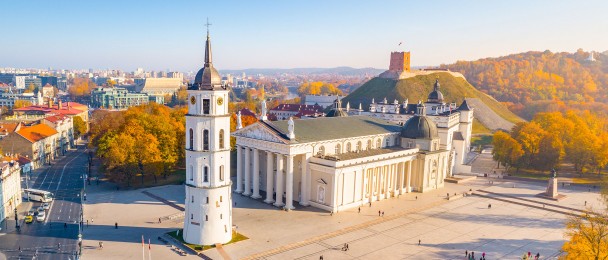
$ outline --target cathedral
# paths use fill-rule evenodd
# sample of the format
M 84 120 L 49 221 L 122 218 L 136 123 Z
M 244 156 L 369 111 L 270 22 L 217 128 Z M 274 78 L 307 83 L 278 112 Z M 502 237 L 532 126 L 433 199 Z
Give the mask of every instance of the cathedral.
M 427 102 L 414 104 L 394 102 L 390 104 L 386 101 L 378 103 L 372 102 L 369 112 L 350 113 L 348 104 L 344 110 L 339 99 L 335 101 L 332 111 L 322 118 L 275 121 L 267 121 L 264 103 L 259 122 L 243 128 L 239 124 L 232 136 L 236 137 L 237 167 L 235 192 L 289 210 L 294 209 L 298 206 L 311 206 L 332 212 L 336 212 L 412 192 L 424 192 L 444 187 L 445 179 L 456 173 L 470 172 L 470 167 L 465 162 L 470 143 L 474 110 L 465 101 L 459 106 L 444 103 L 438 80 L 433 91 L 428 95 Z

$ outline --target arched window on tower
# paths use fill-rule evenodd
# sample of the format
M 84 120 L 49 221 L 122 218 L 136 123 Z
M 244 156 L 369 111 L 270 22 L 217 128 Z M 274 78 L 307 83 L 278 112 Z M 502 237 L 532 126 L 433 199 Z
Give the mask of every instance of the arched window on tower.
M 335 153 L 336 155 L 341 153 L 341 145 L 339 144 L 337 144 L 335 148 Z
M 193 144 L 194 144 L 193 134 L 193 130 L 194 129 L 190 128 L 189 133 L 189 148 L 190 150 L 194 150 Z
M 208 182 L 209 180 L 209 168 L 208 166 L 204 166 L 203 177 L 203 182 Z
M 204 131 L 203 129 L 203 149 L 204 151 L 208 151 L 209 149 L 209 130 L 205 129 Z
M 219 147 L 220 149 L 224 149 L 224 131 L 222 128 L 219 132 Z
M 349 141 L 346 145 L 346 150 L 347 152 L 351 152 L 352 150 L 351 144 Z
M 356 147 L 356 151 L 359 152 L 362 150 L 362 142 L 360 141 L 358 141 Z
M 224 167 L 222 164 L 219 169 L 220 177 L 220 181 L 224 181 Z
M 371 139 L 367 141 L 367 145 L 366 149 L 369 150 L 373 149 L 372 148 L 372 140 Z
M 389 147 L 390 145 L 390 138 L 386 138 L 386 143 L 385 147 Z
M 192 165 L 191 167 L 190 165 L 190 169 L 189 176 L 190 181 L 193 181 L 194 170 Z

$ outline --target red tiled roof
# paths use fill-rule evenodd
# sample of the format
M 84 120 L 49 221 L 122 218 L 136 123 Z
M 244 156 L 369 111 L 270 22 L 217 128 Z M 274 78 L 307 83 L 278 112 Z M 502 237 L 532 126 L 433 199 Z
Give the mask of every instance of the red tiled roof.
M 53 123 L 58 123 L 56 122 L 64 120 L 68 117 L 64 115 L 52 115 L 45 118 L 45 120 L 46 120 Z
M 17 133 L 29 141 L 33 143 L 58 133 L 56 130 L 44 124 L 38 124 L 33 126 L 27 127 L 21 127 L 21 129 L 17 131 Z
M 0 125 L 0 134 L 6 134 L 14 132 L 17 127 L 20 123 L 3 123 L 1 124 Z
M 257 115 L 253 112 L 247 108 L 244 108 L 240 110 L 242 116 L 250 116 L 257 117 Z

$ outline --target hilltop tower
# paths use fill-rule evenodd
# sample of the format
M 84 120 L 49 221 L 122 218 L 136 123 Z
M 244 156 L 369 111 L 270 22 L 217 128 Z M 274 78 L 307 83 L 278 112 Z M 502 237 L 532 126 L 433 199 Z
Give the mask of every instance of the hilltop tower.
M 188 243 L 203 245 L 212 245 L 218 243 L 228 243 L 232 238 L 232 207 L 230 169 L 230 117 L 228 110 L 229 89 L 221 83 L 221 78 L 218 72 L 213 66 L 209 30 L 207 34 L 204 65 L 196 75 L 194 83 L 188 87 L 188 113 L 186 117 L 186 189 L 185 214 L 183 238 Z
M 390 62 L 389 69 L 390 71 L 403 72 L 401 71 L 409 72 L 411 71 L 410 64 L 410 52 L 391 52 Z

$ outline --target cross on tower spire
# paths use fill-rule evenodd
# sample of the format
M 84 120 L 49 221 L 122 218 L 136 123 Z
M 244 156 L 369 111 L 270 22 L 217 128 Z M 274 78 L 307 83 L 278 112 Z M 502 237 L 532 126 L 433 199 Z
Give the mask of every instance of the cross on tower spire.
M 207 37 L 209 37 L 209 26 L 213 25 L 209 23 L 209 19 L 207 17 L 207 22 L 204 24 L 207 28 Z

